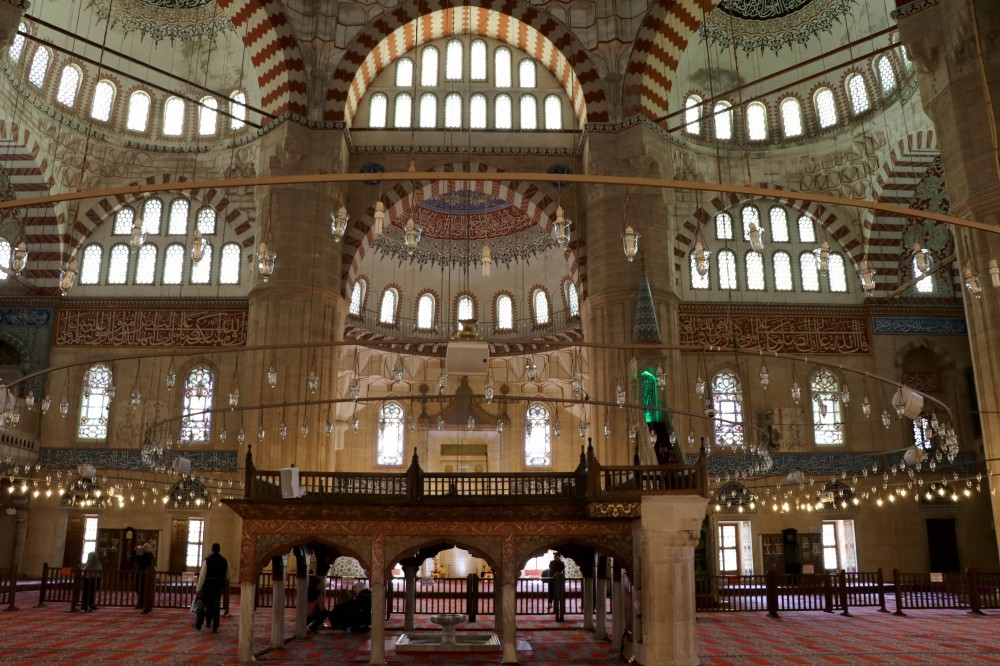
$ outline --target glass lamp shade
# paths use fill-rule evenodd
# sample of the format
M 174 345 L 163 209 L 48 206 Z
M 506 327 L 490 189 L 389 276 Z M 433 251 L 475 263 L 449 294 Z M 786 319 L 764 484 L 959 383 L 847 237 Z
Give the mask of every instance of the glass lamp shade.
M 276 387 L 278 382 L 278 371 L 272 364 L 267 371 L 267 380 L 269 385 L 272 389 Z
M 42 400 L 40 406 L 40 410 L 42 414 L 46 414 L 49 410 L 51 408 L 52 400 L 49 395 L 45 395 Z
M 697 241 L 695 245 L 695 268 L 697 273 L 702 277 L 707 275 L 709 268 L 709 258 L 710 252 L 705 250 L 701 241 Z
M 704 379 L 699 375 L 695 383 L 695 392 L 698 397 L 704 397 L 706 388 L 706 383 Z
M 875 277 L 876 273 L 875 269 L 870 267 L 867 257 L 866 255 L 859 264 L 858 271 L 858 275 L 861 282 L 862 289 L 867 293 L 874 291 L 876 286 Z
M 615 401 L 619 408 L 624 406 L 626 399 L 626 393 L 620 384 L 616 385 L 615 396 Z
M 635 232 L 631 226 L 627 226 L 622 236 L 623 249 L 627 261 L 631 263 L 634 259 L 637 253 L 641 235 Z
M 849 388 L 846 383 L 842 386 L 841 395 L 840 397 L 842 404 L 847 405 L 849 404 L 851 396 Z
M 657 367 L 656 375 L 657 383 L 658 387 L 662 389 L 665 388 L 667 379 L 666 374 L 661 365 Z
M 484 390 L 484 396 L 487 402 L 492 402 L 495 396 L 495 386 L 491 379 L 490 383 L 487 383 Z
M 863 414 L 866 418 L 870 418 L 871 412 L 871 405 L 869 397 L 865 395 L 862 401 L 861 406 Z
M 21 241 L 16 247 L 11 265 L 11 269 L 15 276 L 20 276 L 26 266 L 29 254 L 25 242 Z
M 483 277 L 489 277 L 491 274 L 491 266 L 492 262 L 491 255 L 491 251 L 488 245 L 483 245 L 481 256 L 482 272 Z
M 240 398 L 240 393 L 238 387 L 232 390 L 228 395 L 229 405 L 231 409 L 235 409 L 239 402 Z
M 797 381 L 798 380 L 793 380 L 791 387 L 791 396 L 794 404 L 798 404 L 800 400 L 801 396 L 801 388 Z
M 75 286 L 78 274 L 78 270 L 79 266 L 77 261 L 73 259 L 60 271 L 59 288 L 61 296 L 66 296 L 71 289 Z
M 336 243 L 340 241 L 346 233 L 349 216 L 345 207 L 340 207 L 336 213 L 331 213 L 331 231 Z
M 763 240 L 762 236 L 763 230 L 754 223 L 752 221 L 748 227 L 749 241 L 754 252 L 761 253 L 763 250 Z
M 392 375 L 393 381 L 397 383 L 402 381 L 404 374 L 404 370 L 401 364 L 397 363 L 392 370 Z
M 817 266 L 819 272 L 824 273 L 828 271 L 830 248 L 829 242 L 824 240 L 820 247 L 815 251 L 817 258 Z
M 422 228 L 414 223 L 414 221 L 411 217 L 407 222 L 404 231 L 404 245 L 407 251 L 408 255 L 412 256 L 415 252 L 418 245 L 421 239 L 422 232 Z
M 913 246 L 913 255 L 917 270 L 922 274 L 927 273 L 929 266 L 928 256 L 926 252 L 922 250 L 920 245 L 917 241 Z
M 989 262 L 988 272 L 990 276 L 992 285 L 994 287 L 1000 287 L 1000 268 L 996 259 L 991 259 Z
M 193 263 L 196 264 L 200 262 L 204 256 L 205 249 L 207 245 L 207 241 L 202 238 L 202 234 L 200 230 L 196 229 L 193 236 L 191 251 L 191 258 Z
M 979 274 L 974 268 L 970 260 L 966 265 L 964 271 L 964 278 L 967 289 L 972 296 L 978 299 L 981 299 L 982 287 L 982 282 Z
M 143 225 L 142 220 L 138 217 L 136 217 L 130 232 L 129 245 L 131 249 L 136 250 L 140 248 L 145 243 L 147 235 L 146 231 L 143 230 Z
M 276 254 L 268 245 L 266 242 L 262 241 L 259 245 L 257 254 L 258 272 L 262 281 L 266 283 L 273 274 L 275 266 Z
M 554 238 L 561 249 L 566 250 L 571 240 L 570 229 L 573 223 L 564 217 L 564 209 L 559 205 L 556 212 L 556 220 L 553 226 Z
M 315 394 L 318 390 L 320 381 L 318 376 L 314 370 L 310 370 L 307 376 L 307 386 L 311 394 Z
M 381 201 L 377 201 L 375 207 L 373 232 L 376 236 L 380 235 L 384 232 L 385 206 Z
M 572 390 L 575 395 L 579 395 L 582 391 L 582 376 L 578 375 L 574 375 L 570 382 Z
M 759 377 L 762 388 L 766 390 L 769 384 L 769 372 L 765 362 L 763 360 L 759 372 Z

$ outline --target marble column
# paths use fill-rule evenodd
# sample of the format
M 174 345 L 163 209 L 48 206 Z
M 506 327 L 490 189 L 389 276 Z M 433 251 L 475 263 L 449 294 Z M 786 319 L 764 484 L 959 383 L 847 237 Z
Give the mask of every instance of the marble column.
M 16 581 L 19 576 L 22 567 L 28 520 L 28 509 L 17 504 L 27 504 L 27 497 L 14 499 L 15 509 L 16 507 L 14 538 L 12 542 L 11 560 L 10 565 L 11 570 L 10 575 L 11 581 Z M 5 610 L 14 611 L 19 609 L 16 605 L 16 588 L 12 590 L 9 605 Z
M 596 594 L 597 610 L 595 634 L 596 638 L 603 640 L 607 638 L 607 607 L 608 561 L 606 557 L 600 557 L 598 561 L 596 588 Z
M 612 623 L 612 634 L 611 639 L 613 652 L 621 652 L 624 632 L 624 620 L 626 609 L 625 610 L 621 568 L 619 564 L 615 563 L 612 574 L 611 593 Z
M 594 627 L 594 580 L 592 576 L 584 577 L 582 582 L 583 606 L 583 623 L 582 627 L 584 630 L 593 631 Z
M 372 580 L 371 588 L 372 599 L 371 620 L 371 647 L 369 664 L 376 665 L 385 664 L 385 616 L 386 612 L 385 599 L 385 582 Z
M 271 648 L 281 648 L 284 644 L 284 629 L 285 595 L 286 591 L 285 580 L 285 572 L 282 556 L 272 558 L 272 596 L 271 629 Z
M 246 664 L 255 661 L 253 650 L 253 637 L 256 584 L 252 581 L 242 581 L 240 585 L 240 611 L 238 657 L 241 664 Z
M 641 500 L 641 518 L 633 525 L 633 542 L 636 546 L 634 569 L 635 574 L 633 597 L 635 616 L 633 627 L 634 653 L 638 663 L 648 666 L 695 666 L 699 663 L 696 627 L 694 569 L 694 550 L 700 538 L 700 532 L 708 501 L 700 496 L 647 496 Z
M 1000 124 L 1000 51 L 995 47 L 1000 27 L 1000 4 L 994 0 L 968 0 L 961 2 L 918 1 L 902 6 L 892 14 L 898 21 L 900 37 L 916 67 L 924 110 L 934 123 L 946 179 L 951 214 L 1000 227 L 1000 152 L 997 129 Z M 1000 291 L 993 287 L 988 272 L 991 260 L 1000 261 L 1000 235 L 957 228 L 955 232 L 956 251 L 963 277 L 967 266 L 982 279 L 982 294 L 978 299 L 962 288 L 975 376 L 983 445 L 992 483 L 1000 471 L 1000 416 L 995 407 L 1000 401 L 1000 347 L 996 339 L 1000 324 Z M 972 431 L 967 418 L 956 423 L 962 450 L 975 450 Z M 992 494 L 994 532 L 1000 548 L 1000 496 Z

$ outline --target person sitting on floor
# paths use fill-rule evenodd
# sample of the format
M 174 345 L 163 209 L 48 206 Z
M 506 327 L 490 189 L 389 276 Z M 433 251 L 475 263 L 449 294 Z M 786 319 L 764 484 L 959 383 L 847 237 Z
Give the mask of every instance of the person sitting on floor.
M 371 605 L 372 599 L 371 592 L 363 583 L 359 582 L 354 585 L 354 598 L 341 603 L 337 603 L 329 613 L 329 620 L 332 628 L 358 631 L 369 631 L 371 623 Z

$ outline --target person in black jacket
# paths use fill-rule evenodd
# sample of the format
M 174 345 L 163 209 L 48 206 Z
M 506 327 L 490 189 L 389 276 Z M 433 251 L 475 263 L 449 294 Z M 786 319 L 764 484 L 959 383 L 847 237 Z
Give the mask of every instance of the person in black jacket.
M 218 633 L 220 618 L 220 603 L 222 595 L 229 583 L 230 573 L 227 560 L 220 554 L 221 546 L 217 542 L 211 546 L 212 552 L 204 561 L 199 574 L 196 592 L 202 599 L 205 610 L 204 620 L 214 633 Z M 195 629 L 201 630 L 200 614 L 199 619 L 194 625 Z
M 147 542 L 136 548 L 136 549 L 131 555 L 131 560 L 135 563 L 137 571 L 135 582 L 137 598 L 136 608 L 143 608 L 145 604 L 146 590 L 146 576 L 152 571 L 155 557 L 151 543 Z

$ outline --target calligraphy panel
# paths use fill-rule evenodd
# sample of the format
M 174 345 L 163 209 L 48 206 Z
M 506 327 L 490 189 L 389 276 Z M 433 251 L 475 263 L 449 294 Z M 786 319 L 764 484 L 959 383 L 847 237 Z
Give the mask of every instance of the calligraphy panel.
M 214 346 L 229 347 L 246 345 L 247 310 L 120 308 L 105 309 L 60 310 L 57 318 L 55 342 L 57 346 L 181 347 L 188 346 Z
M 679 317 L 680 343 L 684 345 L 729 348 L 734 347 L 760 349 L 768 352 L 814 354 L 871 353 L 870 333 L 865 314 L 857 308 L 828 308 L 812 311 L 801 308 L 785 310 L 773 307 L 753 310 L 744 308 L 722 312 L 717 308 L 682 308 Z

